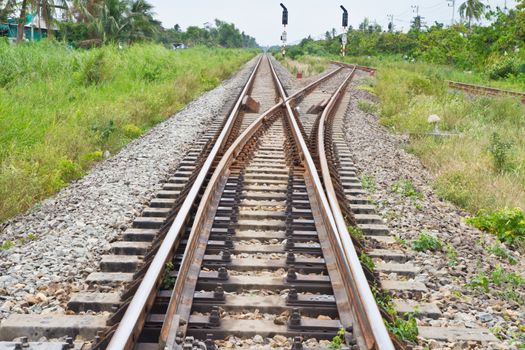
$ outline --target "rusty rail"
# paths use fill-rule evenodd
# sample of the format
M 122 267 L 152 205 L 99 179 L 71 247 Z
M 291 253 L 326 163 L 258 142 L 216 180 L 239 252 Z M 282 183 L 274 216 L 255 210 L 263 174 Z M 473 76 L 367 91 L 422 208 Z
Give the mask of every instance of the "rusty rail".
M 458 82 L 452 81 L 447 81 L 449 87 L 454 89 L 461 90 L 471 93 L 488 95 L 495 96 L 511 96 L 520 98 L 522 103 L 525 103 L 525 93 L 501 89 L 490 87 L 472 84 Z
M 338 201 L 330 171 L 325 148 L 325 126 L 338 100 L 358 68 L 354 67 L 352 71 L 331 98 L 321 116 L 318 131 L 318 153 L 323 183 L 326 191 L 326 195 L 336 223 L 338 236 L 333 238 L 336 242 L 335 247 L 338 251 L 337 255 L 340 259 L 341 268 L 347 272 L 347 277 L 344 282 L 347 288 L 353 297 L 355 311 L 367 349 L 395 349 L 384 323 L 365 275 L 361 267 L 360 261 L 350 236 L 342 213 Z

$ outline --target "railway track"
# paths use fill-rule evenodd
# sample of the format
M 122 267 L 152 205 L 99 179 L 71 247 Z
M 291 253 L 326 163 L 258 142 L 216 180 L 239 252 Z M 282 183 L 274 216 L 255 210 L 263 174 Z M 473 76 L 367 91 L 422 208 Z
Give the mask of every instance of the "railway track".
M 520 98 L 521 102 L 525 104 L 525 93 L 523 93 L 507 90 L 489 87 L 472 84 L 462 83 L 461 82 L 447 81 L 449 88 L 466 91 L 466 92 L 471 93 L 484 95 L 499 96 L 511 96 Z
M 283 88 L 269 59 L 262 55 L 237 100 L 229 108 L 228 117 L 212 125 L 211 130 L 190 151 L 174 175 L 119 241 L 113 243 L 111 253 L 102 258 L 100 271 L 87 277 L 92 289 L 73 296 L 68 306 L 73 311 L 109 311 L 113 314 L 107 321 L 108 330 L 97 334 L 90 349 L 165 349 L 214 348 L 231 335 L 248 340 L 257 335 L 264 337 L 282 337 L 282 346 L 302 349 L 305 339 L 330 340 L 343 330 L 344 341 L 351 349 L 394 349 L 369 285 L 370 272 L 363 272 L 359 259 L 359 242 L 353 242 L 346 228 L 359 222 L 374 232 L 376 220 L 358 198 L 348 199 L 357 193 L 354 169 L 342 146 L 342 134 L 332 129 L 340 127 L 341 120 L 334 117 L 342 99 L 349 98 L 343 91 L 354 75 L 356 67 L 339 67 L 289 96 Z M 107 292 L 108 286 L 124 286 L 123 293 Z M 300 120 L 296 117 L 302 108 L 310 118 Z
M 119 323 L 101 339 L 96 348 L 120 349 L 212 347 L 213 341 L 233 335 L 246 339 L 256 335 L 272 337 L 278 335 L 285 337 L 294 348 L 300 348 L 304 337 L 330 340 L 343 328 L 349 344 L 357 348 L 393 348 L 369 288 L 333 193 L 326 196 L 313 159 L 304 138 L 305 129 L 296 121 L 291 102 L 319 99 L 311 93 L 321 84 L 328 91 L 329 81 L 336 80 L 327 96 L 333 105 L 337 100 L 338 93 L 350 81 L 352 74 L 349 69 L 339 68 L 288 98 L 268 58 L 262 58 L 245 94 L 240 96 L 237 106 L 245 105 L 244 111 L 231 120 L 231 131 L 220 136 L 214 148 L 222 157 L 216 159 L 212 150 L 206 161 L 213 170 L 202 196 L 187 196 L 185 202 L 198 205 L 194 217 L 190 205 L 181 207 Z M 197 195 L 200 183 L 196 180 L 190 191 Z M 163 280 L 175 280 L 174 285 L 161 287 Z M 272 106 L 260 115 L 258 108 Z M 208 173 L 209 168 L 203 166 L 200 174 Z M 220 149 L 224 138 L 226 147 Z

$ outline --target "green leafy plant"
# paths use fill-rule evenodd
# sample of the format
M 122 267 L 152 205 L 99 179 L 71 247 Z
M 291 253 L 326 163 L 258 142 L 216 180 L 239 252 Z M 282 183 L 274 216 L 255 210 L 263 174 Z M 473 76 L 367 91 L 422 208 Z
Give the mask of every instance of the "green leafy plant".
M 404 341 L 415 341 L 419 333 L 417 326 L 417 322 L 413 314 L 405 314 L 405 319 L 399 317 L 395 319 L 393 323 L 387 323 L 387 327 L 390 332 L 397 336 Z
M 175 277 L 170 274 L 174 271 L 174 266 L 172 262 L 168 262 L 167 264 L 166 262 L 165 269 L 162 284 L 162 288 L 165 289 L 172 289 L 175 284 Z
M 416 240 L 412 241 L 412 248 L 417 251 L 421 252 L 426 251 L 436 251 L 442 249 L 443 245 L 442 241 L 438 238 L 431 235 L 423 231 Z
M 0 250 L 7 250 L 15 246 L 15 243 L 13 241 L 7 240 L 0 245 Z
M 375 266 L 373 259 L 365 253 L 363 251 L 359 257 L 359 258 L 362 264 L 366 266 L 372 271 L 374 270 Z
M 333 337 L 329 345 L 329 349 L 334 349 L 334 350 L 342 348 L 345 341 L 345 332 L 344 328 L 340 328 L 336 336 Z
M 457 265 L 457 252 L 453 245 L 449 243 L 446 246 L 446 253 L 448 260 L 448 266 L 453 266 Z
M 38 239 L 38 236 L 36 234 L 32 233 L 28 233 L 27 235 L 27 239 L 31 241 L 34 241 Z
M 364 189 L 368 192 L 371 193 L 375 193 L 376 191 L 376 185 L 375 178 L 372 176 L 366 175 L 362 175 L 361 178 L 361 184 Z
M 488 274 L 484 272 L 480 272 L 473 277 L 471 281 L 466 284 L 467 287 L 483 291 L 485 293 L 489 293 L 494 294 L 506 300 L 513 301 L 519 304 L 523 304 L 523 296 L 520 292 L 525 284 L 525 278 L 521 275 L 515 272 L 508 272 L 500 266 L 498 266 Z
M 421 198 L 422 196 L 421 192 L 418 191 L 410 180 L 402 178 L 394 183 L 391 188 L 393 192 L 397 193 L 405 197 L 414 199 Z
M 525 219 L 523 211 L 519 208 L 509 209 L 510 208 L 505 208 L 492 213 L 486 213 L 485 211 L 481 211 L 474 217 L 467 218 L 467 223 L 471 224 L 481 230 L 487 231 L 497 236 L 500 241 L 507 243 L 511 245 L 514 243 L 520 243 L 522 244 L 525 239 Z
M 512 265 L 513 265 L 517 264 L 517 260 L 510 251 L 506 249 L 500 244 L 497 244 L 497 243 L 492 246 L 488 248 L 488 252 L 506 260 Z
M 364 238 L 364 236 L 363 232 L 359 227 L 355 226 L 348 226 L 348 231 L 352 237 L 353 237 L 358 240 L 360 240 Z

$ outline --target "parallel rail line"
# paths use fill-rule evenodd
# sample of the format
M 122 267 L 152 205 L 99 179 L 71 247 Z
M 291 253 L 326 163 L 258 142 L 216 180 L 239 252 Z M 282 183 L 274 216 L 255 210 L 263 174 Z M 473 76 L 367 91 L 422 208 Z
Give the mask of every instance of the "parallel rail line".
M 518 92 L 496 88 L 478 85 L 458 82 L 452 81 L 447 81 L 449 87 L 455 89 L 462 90 L 471 93 L 484 95 L 501 96 L 511 96 L 520 98 L 521 102 L 525 104 L 525 93 Z

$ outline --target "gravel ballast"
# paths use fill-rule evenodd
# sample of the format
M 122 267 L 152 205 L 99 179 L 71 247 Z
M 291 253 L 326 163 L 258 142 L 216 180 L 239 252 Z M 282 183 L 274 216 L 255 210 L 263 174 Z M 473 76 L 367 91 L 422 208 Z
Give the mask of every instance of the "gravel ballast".
M 4 223 L 0 235 L 0 242 L 11 241 L 17 243 L 14 247 L 0 251 L 0 321 L 12 313 L 45 313 L 62 311 L 69 292 L 84 290 L 84 279 L 90 273 L 97 270 L 100 258 L 109 248 L 109 244 L 128 227 L 174 170 L 185 153 L 216 118 L 225 118 L 220 112 L 226 102 L 236 98 L 249 76 L 256 62 L 256 57 L 246 64 L 232 77 L 213 90 L 205 93 L 182 110 L 152 129 L 140 138 L 130 143 L 117 154 L 95 166 L 90 173 L 53 196 L 36 205 L 27 213 L 18 216 Z

